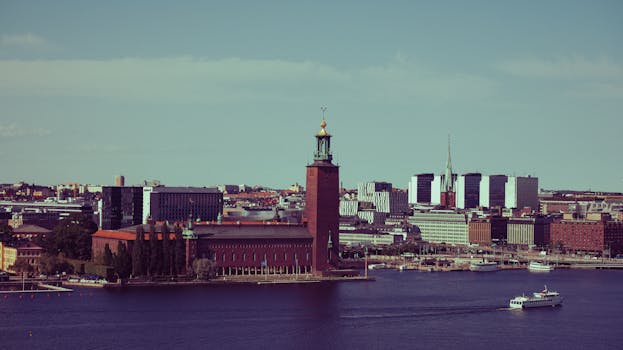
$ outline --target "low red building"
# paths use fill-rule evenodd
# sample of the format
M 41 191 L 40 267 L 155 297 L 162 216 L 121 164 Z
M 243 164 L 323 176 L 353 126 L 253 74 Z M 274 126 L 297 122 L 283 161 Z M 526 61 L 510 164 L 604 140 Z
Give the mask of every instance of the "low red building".
M 262 224 L 227 223 L 217 224 L 195 224 L 191 235 L 185 230 L 186 260 L 187 269 L 196 258 L 209 258 L 215 263 L 218 275 L 292 274 L 312 272 L 312 238 L 306 227 L 301 225 L 293 225 L 270 222 Z M 131 252 L 136 235 L 136 226 L 116 230 L 101 230 L 92 235 L 92 250 L 94 258 L 104 253 L 106 243 L 114 253 L 120 240 Z M 149 225 L 144 225 L 145 241 L 149 241 Z M 162 240 L 161 225 L 156 225 L 158 240 Z M 172 233 L 170 239 L 175 239 Z M 169 230 L 173 233 L 173 226 Z
M 469 222 L 469 243 L 489 246 L 492 243 L 491 238 L 491 222 L 485 219 L 479 219 L 477 220 L 473 220 Z
M 551 224 L 551 241 L 554 247 L 560 247 L 567 250 L 576 250 L 592 252 L 608 252 L 612 255 L 623 253 L 623 222 L 617 221 L 566 220 L 563 221 Z

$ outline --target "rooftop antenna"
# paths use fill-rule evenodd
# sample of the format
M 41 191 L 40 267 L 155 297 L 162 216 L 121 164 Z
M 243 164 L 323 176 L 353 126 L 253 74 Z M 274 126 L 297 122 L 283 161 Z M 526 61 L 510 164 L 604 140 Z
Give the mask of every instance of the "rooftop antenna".
M 325 120 L 325 115 L 327 108 L 326 106 L 321 106 L 320 108 L 323 116 L 323 120 Z

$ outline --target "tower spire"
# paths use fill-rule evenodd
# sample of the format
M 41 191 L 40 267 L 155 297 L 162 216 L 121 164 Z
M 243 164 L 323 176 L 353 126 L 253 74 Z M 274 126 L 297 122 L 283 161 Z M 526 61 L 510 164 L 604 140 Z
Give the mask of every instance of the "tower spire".
M 453 192 L 453 182 L 451 158 L 450 141 L 450 134 L 448 134 L 448 155 L 445 173 L 444 184 L 444 190 L 447 192 Z
M 320 124 L 321 130 L 316 134 L 317 144 L 316 150 L 314 154 L 314 160 L 317 161 L 332 163 L 332 156 L 330 142 L 331 136 L 325 129 L 327 124 L 325 119 L 325 115 L 327 107 L 323 106 L 321 109 L 323 118 Z

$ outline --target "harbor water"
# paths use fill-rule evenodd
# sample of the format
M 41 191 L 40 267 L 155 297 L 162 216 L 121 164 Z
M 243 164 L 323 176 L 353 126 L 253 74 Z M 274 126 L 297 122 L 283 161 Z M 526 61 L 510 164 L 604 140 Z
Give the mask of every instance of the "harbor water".
M 0 295 L 0 349 L 107 349 L 116 348 L 139 349 L 180 348 L 243 349 L 433 349 L 437 348 L 454 349 L 620 349 L 623 345 L 623 271 L 603 270 L 558 270 L 548 273 L 535 274 L 524 270 L 479 273 L 475 272 L 428 273 L 413 271 L 376 270 L 369 273 L 376 278 L 376 282 L 359 282 L 242 286 L 214 286 L 194 288 L 165 288 L 116 291 L 80 288 L 71 293 L 19 294 Z M 563 307 L 508 311 L 508 302 L 513 296 L 542 290 L 544 285 L 564 296 Z

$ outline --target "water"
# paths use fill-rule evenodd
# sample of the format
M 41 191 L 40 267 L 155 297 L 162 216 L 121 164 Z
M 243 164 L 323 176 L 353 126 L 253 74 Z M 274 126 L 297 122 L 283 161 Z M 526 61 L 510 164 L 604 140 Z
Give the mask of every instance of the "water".
M 623 272 L 603 270 L 592 271 L 558 270 L 551 273 L 536 274 L 525 271 L 428 273 L 381 270 L 372 272 L 378 281 L 328 284 L 240 286 L 218 286 L 202 288 L 172 288 L 116 292 L 82 289 L 70 294 L 49 294 L 0 297 L 0 349 L 100 349 L 121 348 L 144 349 L 177 348 L 256 349 L 387 349 L 391 348 L 510 349 L 620 349 L 623 343 Z M 510 298 L 518 294 L 539 291 L 545 285 L 566 297 L 563 307 L 513 311 L 506 310 Z

